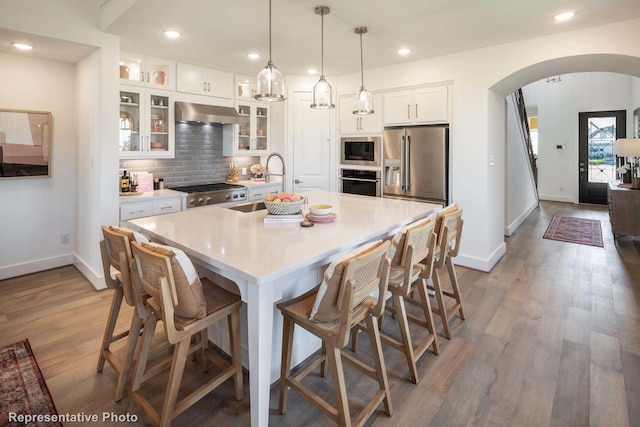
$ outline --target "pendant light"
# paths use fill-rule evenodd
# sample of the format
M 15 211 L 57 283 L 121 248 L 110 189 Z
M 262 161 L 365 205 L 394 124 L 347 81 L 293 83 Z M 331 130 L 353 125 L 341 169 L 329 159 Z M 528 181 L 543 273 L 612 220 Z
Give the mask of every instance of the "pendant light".
M 326 6 L 319 6 L 315 8 L 315 13 L 321 16 L 321 75 L 319 80 L 313 88 L 311 108 L 316 109 L 330 109 L 335 108 L 333 101 L 333 95 L 331 85 L 326 80 L 324 74 L 324 46 L 323 44 L 324 40 L 323 21 L 324 15 L 330 14 L 330 8 Z
M 271 0 L 269 0 L 269 60 L 265 68 L 257 75 L 257 87 L 256 94 L 254 97 L 256 100 L 272 102 L 277 101 L 285 101 L 285 91 L 284 78 L 281 72 L 278 71 L 271 59 L 272 54 L 271 29 Z
M 360 35 L 361 71 L 361 87 L 359 91 L 355 96 L 353 102 L 353 115 L 368 115 L 374 113 L 373 99 L 371 94 L 364 88 L 363 65 L 363 58 L 362 35 L 367 33 L 368 31 L 367 27 L 359 27 L 354 29 L 354 33 L 358 34 Z

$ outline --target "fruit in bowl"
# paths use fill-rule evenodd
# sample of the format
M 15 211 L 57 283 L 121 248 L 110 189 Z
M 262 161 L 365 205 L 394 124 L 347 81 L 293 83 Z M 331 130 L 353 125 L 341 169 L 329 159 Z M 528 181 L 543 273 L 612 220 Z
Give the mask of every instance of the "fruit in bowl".
M 332 205 L 326 204 L 314 204 L 309 207 L 310 212 L 314 216 L 326 216 L 331 214 L 332 210 Z
M 302 196 L 296 193 L 287 193 L 283 192 L 281 193 L 268 195 L 263 199 L 268 212 L 275 215 L 286 215 L 295 214 L 299 212 L 304 200 Z

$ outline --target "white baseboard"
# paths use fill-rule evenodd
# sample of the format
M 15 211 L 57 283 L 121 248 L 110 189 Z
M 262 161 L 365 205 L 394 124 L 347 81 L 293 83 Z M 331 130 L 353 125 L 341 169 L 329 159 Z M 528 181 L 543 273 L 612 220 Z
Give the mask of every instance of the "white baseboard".
M 70 253 L 49 258 L 30 261 L 19 264 L 0 267 L 0 280 L 11 278 L 24 275 L 38 272 L 73 264 L 73 254 Z
M 515 220 L 505 228 L 504 233 L 505 236 L 511 236 L 520 226 L 528 217 L 538 206 L 538 202 L 535 202 L 527 209 Z
M 73 264 L 80 272 L 91 284 L 95 290 L 102 290 L 107 288 L 104 280 L 104 276 L 101 272 L 97 273 L 83 260 L 74 254 L 73 259 Z
M 573 197 L 574 196 L 566 196 L 546 195 L 540 194 L 539 196 L 539 200 L 562 202 L 572 203 L 576 203 L 576 202 Z
M 464 255 L 465 254 L 460 254 L 454 259 L 454 263 L 461 266 L 485 272 L 490 272 L 492 269 L 506 253 L 506 244 L 503 242 L 487 259 L 483 259 Z

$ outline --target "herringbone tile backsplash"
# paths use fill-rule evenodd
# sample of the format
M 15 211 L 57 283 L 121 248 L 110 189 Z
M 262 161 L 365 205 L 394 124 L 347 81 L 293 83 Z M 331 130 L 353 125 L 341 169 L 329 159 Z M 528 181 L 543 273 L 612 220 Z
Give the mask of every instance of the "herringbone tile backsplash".
M 128 173 L 144 171 L 153 173 L 154 178 L 164 178 L 165 188 L 176 186 L 213 182 L 223 182 L 228 172 L 228 164 L 231 157 L 222 157 L 222 125 L 214 124 L 182 124 L 176 123 L 175 136 L 175 159 L 120 160 L 120 176 L 125 169 Z M 238 168 L 246 167 L 248 172 L 251 165 L 261 162 L 259 157 L 236 157 Z M 249 179 L 249 174 L 239 179 Z

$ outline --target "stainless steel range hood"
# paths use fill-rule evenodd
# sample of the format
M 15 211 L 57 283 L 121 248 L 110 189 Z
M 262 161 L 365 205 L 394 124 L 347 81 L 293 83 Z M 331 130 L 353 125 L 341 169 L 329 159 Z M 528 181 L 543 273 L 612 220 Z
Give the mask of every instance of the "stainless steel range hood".
M 199 122 L 210 123 L 233 124 L 238 124 L 241 122 L 241 118 L 235 108 L 183 102 L 175 102 L 175 122 Z

